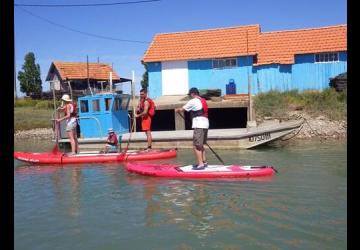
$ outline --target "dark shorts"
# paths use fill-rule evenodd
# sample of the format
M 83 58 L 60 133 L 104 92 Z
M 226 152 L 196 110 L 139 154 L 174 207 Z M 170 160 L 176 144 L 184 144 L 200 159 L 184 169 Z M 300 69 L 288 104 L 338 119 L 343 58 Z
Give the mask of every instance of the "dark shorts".
M 198 150 L 204 150 L 204 144 L 206 144 L 207 140 L 208 129 L 198 128 L 194 128 L 193 139 L 193 144 L 196 148 Z

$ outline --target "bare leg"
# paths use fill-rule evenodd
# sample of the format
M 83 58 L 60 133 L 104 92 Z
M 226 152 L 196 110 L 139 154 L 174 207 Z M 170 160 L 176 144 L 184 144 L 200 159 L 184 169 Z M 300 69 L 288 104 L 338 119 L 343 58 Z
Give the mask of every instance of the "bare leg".
M 203 151 L 201 151 L 197 149 L 196 148 L 194 145 L 194 150 L 196 158 L 198 162 L 198 167 L 200 167 L 204 166 L 203 159 Z
M 202 154 L 202 158 L 203 162 L 207 162 L 206 158 L 205 149 L 203 149 Z
M 152 144 L 152 137 L 151 132 L 152 131 L 148 130 L 146 131 L 145 131 L 147 138 L 148 148 L 151 148 Z
M 78 153 L 79 153 L 78 141 L 77 136 L 77 132 L 76 127 L 73 131 L 74 140 L 75 144 L 75 152 Z
M 74 154 L 76 154 L 76 143 L 74 137 L 73 131 L 68 131 L 68 134 L 71 146 L 71 152 Z

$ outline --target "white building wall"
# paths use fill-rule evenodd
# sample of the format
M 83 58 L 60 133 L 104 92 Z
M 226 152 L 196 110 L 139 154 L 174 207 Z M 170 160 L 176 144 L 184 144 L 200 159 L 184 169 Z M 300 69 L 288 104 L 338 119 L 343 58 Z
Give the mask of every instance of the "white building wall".
M 180 95 L 187 94 L 188 92 L 189 87 L 188 72 L 188 66 L 187 61 L 171 61 L 167 62 L 162 62 L 162 95 Z

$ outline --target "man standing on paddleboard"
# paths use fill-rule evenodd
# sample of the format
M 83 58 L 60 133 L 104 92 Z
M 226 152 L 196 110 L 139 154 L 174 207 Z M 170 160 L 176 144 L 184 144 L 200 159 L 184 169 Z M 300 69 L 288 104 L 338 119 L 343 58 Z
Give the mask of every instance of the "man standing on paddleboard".
M 196 88 L 190 88 L 188 95 L 192 98 L 184 106 L 180 108 L 176 108 L 175 111 L 179 113 L 185 111 L 190 112 L 190 116 L 192 120 L 192 128 L 194 129 L 193 136 L 193 147 L 194 151 L 198 164 L 193 166 L 193 169 L 199 170 L 204 169 L 207 165 L 204 144 L 208 143 L 207 142 L 207 137 L 209 125 L 208 114 L 208 107 L 205 99 L 199 96 L 199 90 Z
M 144 131 L 146 135 L 147 139 L 147 148 L 144 149 L 147 150 L 151 150 L 152 144 L 151 124 L 153 116 L 155 115 L 155 106 L 154 101 L 147 96 L 147 89 L 141 89 L 140 92 L 140 101 L 138 107 L 137 112 L 135 115 L 136 118 L 141 117 L 141 125 L 142 131 Z

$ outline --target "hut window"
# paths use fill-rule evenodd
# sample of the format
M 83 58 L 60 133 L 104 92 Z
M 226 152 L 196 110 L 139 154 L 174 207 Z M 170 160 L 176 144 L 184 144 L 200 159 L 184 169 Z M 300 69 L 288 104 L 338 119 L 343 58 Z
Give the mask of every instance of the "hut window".
M 122 99 L 118 98 L 115 99 L 114 107 L 113 111 L 117 111 L 121 109 L 121 105 Z
M 225 68 L 229 68 L 236 67 L 237 66 L 237 62 L 236 58 L 229 58 L 225 59 L 214 59 L 213 62 L 213 68 L 217 68 L 220 69 Z
M 81 100 L 80 103 L 81 113 L 85 113 L 89 112 L 88 101 L 86 100 Z
M 315 54 L 315 63 L 323 63 L 338 62 L 339 60 L 339 53 L 337 52 L 333 53 L 321 53 Z
M 93 100 L 92 103 L 93 108 L 93 112 L 99 112 L 100 110 L 99 100 Z
M 111 106 L 110 107 L 112 98 L 105 98 L 105 110 L 108 111 L 109 111 Z

